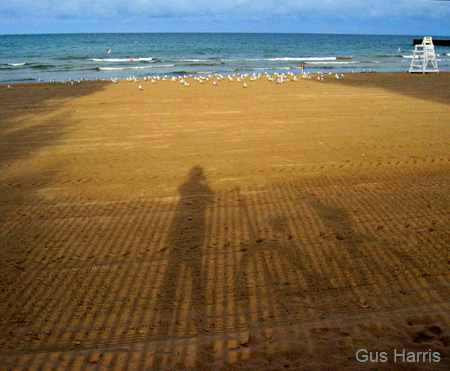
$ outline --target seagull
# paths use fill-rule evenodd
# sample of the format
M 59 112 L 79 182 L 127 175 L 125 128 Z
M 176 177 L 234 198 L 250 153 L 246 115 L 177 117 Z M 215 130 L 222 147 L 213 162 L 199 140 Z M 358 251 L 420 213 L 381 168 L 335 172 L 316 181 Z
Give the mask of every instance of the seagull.
M 139 85 L 139 89 L 142 90 L 143 90 L 142 85 Z
M 12 90 L 13 89 L 11 85 L 9 85 L 6 87 L 10 90 Z
M 216 87 L 218 85 L 217 81 L 213 81 L 213 83 Z
M 184 84 L 187 88 L 188 87 L 191 85 L 186 81 L 185 80 Z
M 247 83 L 244 83 L 243 87 L 246 88 L 249 86 Z

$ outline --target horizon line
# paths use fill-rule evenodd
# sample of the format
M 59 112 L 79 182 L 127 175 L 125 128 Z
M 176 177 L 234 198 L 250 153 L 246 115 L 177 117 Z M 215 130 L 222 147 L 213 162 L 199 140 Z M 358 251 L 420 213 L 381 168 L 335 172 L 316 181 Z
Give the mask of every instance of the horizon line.
M 0 36 L 32 36 L 45 35 L 84 35 L 107 34 L 285 34 L 308 35 L 348 35 L 371 36 L 406 36 L 415 37 L 420 34 L 404 34 L 402 33 L 398 34 L 376 33 L 344 33 L 340 32 L 336 33 L 328 32 L 279 32 L 281 31 L 273 32 L 235 32 L 229 31 L 225 32 L 215 31 L 185 31 L 181 32 L 173 31 L 144 31 L 135 32 L 131 31 L 129 32 L 48 32 L 38 33 L 40 32 L 32 33 L 12 33 L 10 34 L 6 33 L 0 34 Z M 430 35 L 433 37 L 450 37 L 450 35 Z

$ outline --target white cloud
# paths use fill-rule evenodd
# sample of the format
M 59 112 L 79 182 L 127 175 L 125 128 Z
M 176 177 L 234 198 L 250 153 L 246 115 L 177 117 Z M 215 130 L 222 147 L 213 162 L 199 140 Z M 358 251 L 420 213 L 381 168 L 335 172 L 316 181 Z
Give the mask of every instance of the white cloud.
M 277 15 L 290 16 L 294 15 L 333 16 L 338 18 L 344 15 L 360 18 L 375 17 L 398 17 L 410 16 L 438 8 L 441 13 L 444 9 L 448 15 L 450 7 L 448 3 L 423 0 L 383 0 L 373 1 L 363 0 L 359 1 L 349 0 L 283 0 L 225 0 L 221 1 L 201 0 L 70 0 L 13 0 L 2 6 L 2 14 L 9 14 L 41 17 L 69 17 L 73 18 L 100 17 L 142 16 L 149 17 L 173 16 L 208 15 L 238 14 L 266 17 Z
M 326 24 L 333 24 L 333 20 L 342 24 L 354 24 L 362 25 L 366 22 L 385 24 L 390 22 L 394 30 L 396 22 L 414 22 L 418 18 L 425 24 L 425 18 L 438 21 L 445 25 L 450 16 L 450 2 L 444 1 L 420 0 L 362 0 L 358 1 L 350 0 L 224 0 L 220 1 L 202 0 L 19 0 L 10 0 L 0 8 L 0 16 L 7 23 L 15 22 L 18 24 L 24 18 L 35 24 L 48 22 L 50 20 L 67 20 L 82 23 L 88 20 L 98 22 L 112 20 L 127 22 L 132 18 L 143 20 L 164 18 L 171 19 L 177 18 L 190 20 L 201 17 L 214 21 L 252 20 L 257 21 L 265 20 L 276 25 L 280 24 L 283 19 L 291 19 L 310 23 L 315 20 L 319 20 Z

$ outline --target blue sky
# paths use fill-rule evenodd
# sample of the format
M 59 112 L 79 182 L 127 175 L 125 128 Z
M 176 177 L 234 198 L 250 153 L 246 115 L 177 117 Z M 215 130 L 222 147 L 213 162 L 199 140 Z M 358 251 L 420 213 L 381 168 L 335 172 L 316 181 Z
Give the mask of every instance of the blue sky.
M 417 0 L 241 0 L 50 0 L 3 0 L 0 9 L 0 34 L 53 33 L 96 32 L 272 32 L 397 34 L 443 36 L 450 35 L 450 1 Z

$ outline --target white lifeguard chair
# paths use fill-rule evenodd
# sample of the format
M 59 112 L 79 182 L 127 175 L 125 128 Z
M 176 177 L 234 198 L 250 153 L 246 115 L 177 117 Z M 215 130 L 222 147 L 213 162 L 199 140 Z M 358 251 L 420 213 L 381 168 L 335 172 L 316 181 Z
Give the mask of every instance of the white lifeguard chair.
M 432 41 L 432 37 L 424 37 L 422 44 L 415 45 L 415 48 L 410 68 L 408 73 L 418 73 L 435 72 L 439 73 L 434 46 Z

